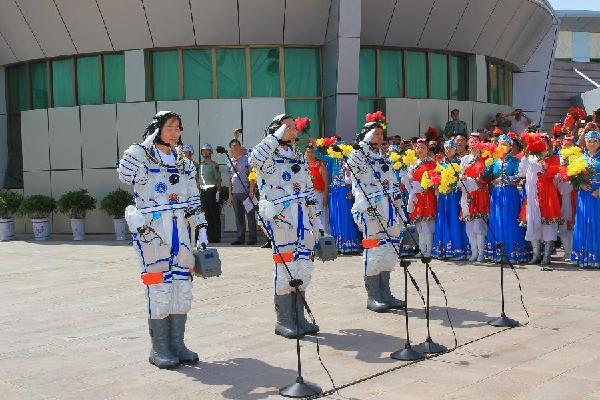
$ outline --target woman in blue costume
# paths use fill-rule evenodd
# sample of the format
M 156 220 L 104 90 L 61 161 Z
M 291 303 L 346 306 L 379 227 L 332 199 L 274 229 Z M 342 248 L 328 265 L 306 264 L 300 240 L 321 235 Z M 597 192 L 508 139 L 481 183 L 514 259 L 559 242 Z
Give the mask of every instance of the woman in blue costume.
M 596 131 L 592 131 L 586 133 L 585 140 L 587 151 L 585 155 L 585 159 L 590 173 L 590 182 L 581 186 L 578 195 L 573 238 L 573 246 L 571 259 L 583 268 L 600 268 L 600 224 L 597 222 L 600 221 L 600 132 Z
M 329 220 L 331 235 L 335 238 L 338 251 L 343 254 L 347 254 L 358 253 L 362 251 L 361 241 L 361 237 L 352 217 L 351 210 L 353 202 L 351 191 L 349 186 L 346 182 L 346 173 L 342 160 L 322 153 L 317 146 L 318 151 L 315 151 L 315 156 L 324 162 L 327 168 L 329 191 Z
M 504 134 L 499 137 L 499 146 L 505 146 L 509 149 L 505 156 L 500 159 L 496 159 L 486 168 L 486 175 L 492 178 L 493 187 L 491 193 L 489 227 L 486 246 L 486 255 L 494 262 L 500 262 L 502 253 L 498 246 L 499 242 L 503 244 L 506 258 L 512 263 L 523 263 L 528 261 L 531 257 L 525 237 L 525 229 L 520 225 L 519 218 L 522 202 L 521 195 L 517 187 L 520 181 L 519 172 L 520 159 L 516 155 L 519 150 L 516 143 L 508 135 Z
M 468 238 L 466 232 L 465 224 L 460 218 L 460 205 L 461 193 L 457 184 L 448 194 L 439 193 L 438 198 L 438 205 L 435 228 L 432 252 L 433 256 L 440 259 L 449 259 L 455 261 L 464 260 L 468 255 L 470 251 Z M 454 140 L 449 140 L 444 143 L 444 148 L 447 158 L 441 163 L 442 167 L 452 168 L 449 163 L 461 164 L 456 154 L 457 144 Z M 456 173 L 460 174 L 460 168 L 457 168 Z

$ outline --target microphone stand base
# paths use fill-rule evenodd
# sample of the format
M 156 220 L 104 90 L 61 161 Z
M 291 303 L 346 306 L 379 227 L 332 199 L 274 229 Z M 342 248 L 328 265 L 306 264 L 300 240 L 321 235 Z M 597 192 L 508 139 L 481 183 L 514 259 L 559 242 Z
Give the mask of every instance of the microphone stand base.
M 436 354 L 443 353 L 447 351 L 446 347 L 438 343 L 434 342 L 431 338 L 432 337 L 428 337 L 425 342 L 419 345 L 418 348 L 425 354 Z
M 488 324 L 495 327 L 507 327 L 511 328 L 519 326 L 519 322 L 508 317 L 503 313 L 502 312 L 501 316 L 496 319 L 489 321 Z
M 305 383 L 302 377 L 298 377 L 296 382 L 279 390 L 279 394 L 284 397 L 295 398 L 302 398 L 314 396 L 322 393 L 322 389 L 318 386 L 307 383 Z
M 415 361 L 424 359 L 426 357 L 422 353 L 414 349 L 410 346 L 407 346 L 403 349 L 395 352 L 390 355 L 391 358 L 402 361 Z

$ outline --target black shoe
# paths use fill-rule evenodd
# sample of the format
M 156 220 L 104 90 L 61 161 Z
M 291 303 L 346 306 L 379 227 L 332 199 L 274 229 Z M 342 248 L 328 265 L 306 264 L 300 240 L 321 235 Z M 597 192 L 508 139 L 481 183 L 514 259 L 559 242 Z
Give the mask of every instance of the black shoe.
M 244 245 L 244 242 L 242 241 L 237 240 L 233 242 L 232 241 L 231 245 Z

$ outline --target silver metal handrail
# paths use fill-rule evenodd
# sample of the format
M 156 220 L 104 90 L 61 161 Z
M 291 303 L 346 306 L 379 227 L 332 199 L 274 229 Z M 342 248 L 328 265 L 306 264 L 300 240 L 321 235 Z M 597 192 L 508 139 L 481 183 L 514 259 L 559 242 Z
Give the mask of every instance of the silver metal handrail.
M 583 73 L 577 69 L 575 68 L 573 68 L 574 73 L 575 72 L 583 78 L 598 88 L 600 88 L 600 84 L 599 84 Z

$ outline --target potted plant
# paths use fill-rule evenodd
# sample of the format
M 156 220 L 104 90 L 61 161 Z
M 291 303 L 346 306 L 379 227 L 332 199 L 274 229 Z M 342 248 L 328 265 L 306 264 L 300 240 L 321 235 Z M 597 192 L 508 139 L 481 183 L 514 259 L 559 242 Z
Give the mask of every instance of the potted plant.
M 0 241 L 7 241 L 12 239 L 15 233 L 14 216 L 18 210 L 22 201 L 23 197 L 21 194 L 9 191 L 0 191 Z
M 122 189 L 118 189 L 107 194 L 102 200 L 100 206 L 101 209 L 113 218 L 113 223 L 115 232 L 116 240 L 127 240 L 128 229 L 124 218 L 125 208 L 133 202 L 132 194 Z
M 23 199 L 19 208 L 19 213 L 30 217 L 32 222 L 34 237 L 35 240 L 47 240 L 49 237 L 49 216 L 56 208 L 56 201 L 51 197 L 43 195 L 31 195 L 23 198 Z
M 73 236 L 73 240 L 80 241 L 85 239 L 85 217 L 87 212 L 96 209 L 96 199 L 89 195 L 86 189 L 79 189 L 81 190 L 67 192 L 62 195 L 57 202 L 59 211 L 69 216 L 71 220 L 71 225 Z

